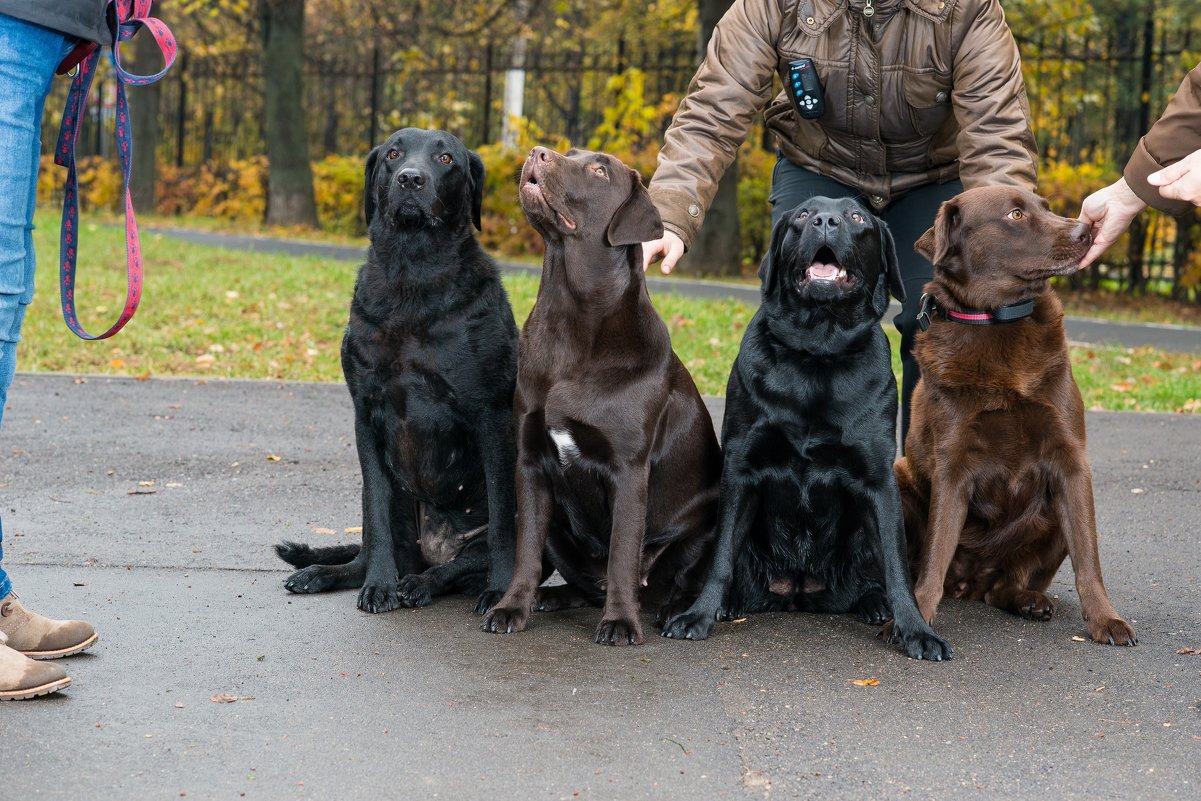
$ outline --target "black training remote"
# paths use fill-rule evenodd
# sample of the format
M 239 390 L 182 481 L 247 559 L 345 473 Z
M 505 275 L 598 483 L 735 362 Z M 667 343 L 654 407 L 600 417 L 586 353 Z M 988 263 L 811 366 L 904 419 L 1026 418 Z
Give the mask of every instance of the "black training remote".
M 801 117 L 807 119 L 816 119 L 824 114 L 824 93 L 812 59 L 807 57 L 790 61 L 786 84 L 786 88 L 796 110 Z

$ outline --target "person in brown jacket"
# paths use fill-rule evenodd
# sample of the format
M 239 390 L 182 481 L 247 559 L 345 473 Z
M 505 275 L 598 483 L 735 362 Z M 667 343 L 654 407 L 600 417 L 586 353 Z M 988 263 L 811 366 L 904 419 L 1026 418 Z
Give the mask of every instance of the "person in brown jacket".
M 856 197 L 889 224 L 896 240 L 908 297 L 895 322 L 902 335 L 902 439 L 907 428 L 909 398 L 919 374 L 911 353 L 922 286 L 932 277 L 932 265 L 913 251 L 913 243 L 931 225 L 940 204 L 967 188 L 987 184 L 1005 184 L 1035 190 L 1037 159 L 1018 50 L 998 0 L 736 0 L 714 30 L 705 56 L 667 132 L 649 190 L 665 226 L 664 238 L 643 244 L 646 267 L 662 255 L 664 272 L 670 272 L 700 228 L 719 181 L 761 108 L 778 147 L 771 197 L 773 222 L 810 196 Z M 773 78 L 786 75 L 790 60 L 811 57 L 824 89 L 825 111 L 818 119 L 801 119 L 785 92 L 772 98 Z
M 1084 200 L 1079 218 L 1093 227 L 1093 244 L 1082 262 L 1082 268 L 1091 263 L 1119 238 L 1135 216 L 1149 206 L 1174 215 L 1184 214 L 1191 206 L 1201 206 L 1201 63 L 1186 77 L 1161 117 L 1140 141 L 1118 181 L 1090 195 Z

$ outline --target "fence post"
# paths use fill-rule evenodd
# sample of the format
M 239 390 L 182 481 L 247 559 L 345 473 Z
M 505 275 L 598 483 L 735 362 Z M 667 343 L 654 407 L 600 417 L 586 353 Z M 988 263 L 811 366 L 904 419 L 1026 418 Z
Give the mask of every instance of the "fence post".
M 493 42 L 489 39 L 485 51 L 484 74 L 485 72 L 483 112 L 483 129 L 481 139 L 481 144 L 488 144 L 490 140 L 490 132 L 492 105 L 493 83 L 492 77 L 493 65 Z
M 367 149 L 369 150 L 375 146 L 378 133 L 378 113 L 380 98 L 380 76 L 381 68 L 380 59 L 379 40 L 377 36 L 373 42 L 370 96 L 370 106 Z
M 187 94 L 188 80 L 187 75 L 188 55 L 186 50 L 180 53 L 177 66 L 179 83 L 179 89 L 176 119 L 176 151 L 175 166 L 181 169 L 184 165 L 185 132 L 187 120 Z

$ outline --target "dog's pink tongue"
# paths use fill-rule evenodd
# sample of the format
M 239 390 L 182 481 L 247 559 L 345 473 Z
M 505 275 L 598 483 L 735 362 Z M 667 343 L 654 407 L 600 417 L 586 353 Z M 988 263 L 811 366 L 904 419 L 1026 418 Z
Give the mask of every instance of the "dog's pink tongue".
M 828 264 L 819 262 L 815 262 L 807 269 L 807 275 L 810 279 L 829 280 L 836 280 L 839 267 L 835 264 Z

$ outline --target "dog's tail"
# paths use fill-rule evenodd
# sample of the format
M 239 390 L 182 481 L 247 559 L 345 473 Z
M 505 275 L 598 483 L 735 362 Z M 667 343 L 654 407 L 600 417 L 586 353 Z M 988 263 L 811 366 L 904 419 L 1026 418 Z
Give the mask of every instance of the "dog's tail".
M 321 564 L 325 565 L 344 564 L 353 560 L 360 553 L 361 545 L 342 545 L 314 548 L 306 544 L 284 541 L 274 546 L 277 554 L 280 558 L 294 567 L 301 568 Z

